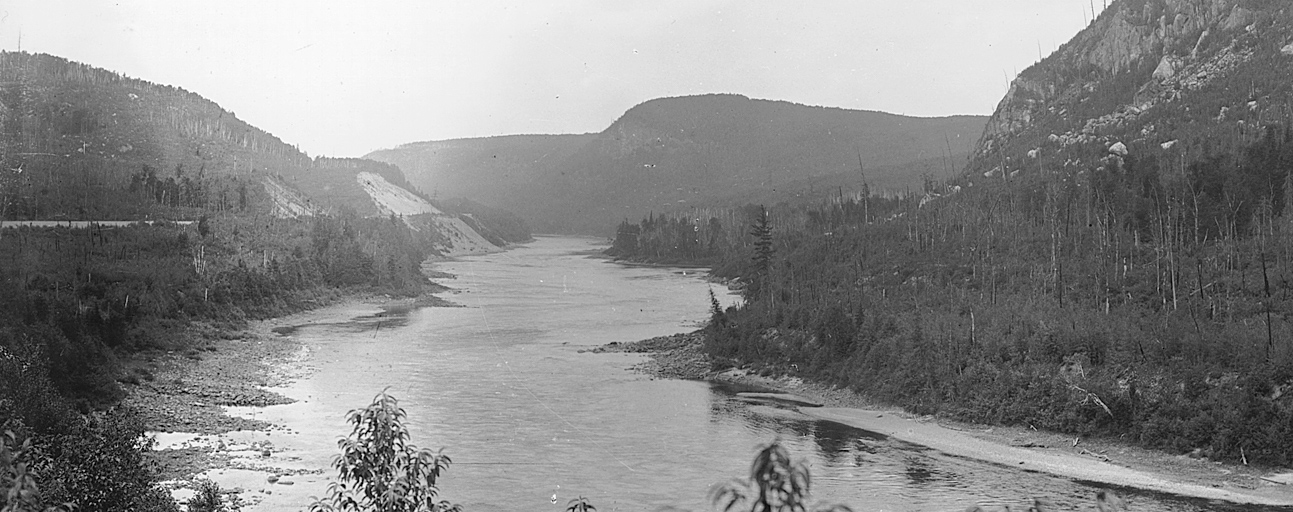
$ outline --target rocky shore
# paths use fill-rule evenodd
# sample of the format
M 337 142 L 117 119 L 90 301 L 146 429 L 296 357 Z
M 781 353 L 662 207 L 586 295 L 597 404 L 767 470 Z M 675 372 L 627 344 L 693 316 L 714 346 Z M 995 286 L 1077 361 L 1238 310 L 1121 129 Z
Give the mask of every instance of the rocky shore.
M 288 398 L 265 389 L 280 383 L 282 378 L 273 371 L 279 361 L 288 359 L 299 347 L 289 340 L 279 339 L 252 331 L 236 333 L 236 339 L 212 340 L 201 349 L 152 357 L 148 378 L 134 385 L 128 385 L 129 393 L 125 403 L 140 413 L 149 429 L 160 432 L 190 432 L 202 434 L 217 434 L 242 430 L 263 430 L 270 426 L 260 421 L 227 416 L 222 408 L 228 406 L 248 406 L 261 407 L 293 402 Z
M 1293 504 L 1293 473 L 1286 469 L 1227 464 L 1190 454 L 1179 455 L 1141 448 L 1119 439 L 1076 437 L 1024 427 L 972 424 L 931 416 L 912 415 L 898 408 L 875 402 L 850 390 L 820 384 L 792 375 L 761 375 L 750 367 L 734 368 L 716 361 L 703 351 L 703 333 L 697 331 L 627 343 L 613 343 L 595 348 L 592 352 L 648 353 L 650 360 L 634 365 L 633 370 L 657 377 L 724 382 L 807 398 L 833 414 L 818 415 L 808 408 L 802 411 L 810 416 L 828 418 L 875 418 L 855 426 L 865 428 L 874 426 L 879 433 L 890 434 L 901 429 L 912 432 L 920 429 L 914 426 L 933 427 L 935 443 L 954 451 L 961 445 L 988 443 L 989 452 L 1005 453 L 1024 449 L 1038 460 L 1056 458 L 1071 461 L 1052 470 L 1062 474 L 1083 466 L 1088 460 L 1107 464 L 1105 473 L 1111 474 L 1123 469 L 1142 474 L 1149 478 L 1147 487 L 1181 494 L 1200 495 L 1215 489 L 1218 499 L 1241 502 Z M 967 450 L 966 457 L 991 459 L 996 454 L 977 456 Z M 853 414 L 834 414 L 846 410 Z
M 155 354 L 132 363 L 134 378 L 125 384 L 129 394 L 124 402 L 139 413 L 156 442 L 151 458 L 158 463 L 163 483 L 181 503 L 192 495 L 197 479 L 218 478 L 226 494 L 238 495 L 240 504 L 253 505 L 283 486 L 293 486 L 295 477 L 322 473 L 318 468 L 305 468 L 279 445 L 279 438 L 296 434 L 283 426 L 254 418 L 261 407 L 290 404 L 296 401 L 276 391 L 309 374 L 309 348 L 287 335 L 294 326 L 316 322 L 337 310 L 376 310 L 394 314 L 413 308 L 453 305 L 439 298 L 395 299 L 385 296 L 352 297 L 320 309 L 258 322 L 236 331 L 222 331 L 209 326 L 196 326 L 202 340 L 195 349 Z

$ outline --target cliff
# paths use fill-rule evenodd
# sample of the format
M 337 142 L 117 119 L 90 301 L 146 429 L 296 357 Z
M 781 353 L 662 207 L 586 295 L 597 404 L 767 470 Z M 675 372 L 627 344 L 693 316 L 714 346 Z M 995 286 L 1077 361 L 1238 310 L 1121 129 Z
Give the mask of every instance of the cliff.
M 1288 77 L 1293 70 L 1293 17 L 1287 3 L 1255 0 L 1121 0 L 1114 3 L 1078 35 L 1049 56 L 1019 74 L 989 120 L 972 156 L 969 172 L 972 181 L 984 172 L 995 178 L 1032 169 L 1079 168 L 1104 155 L 1116 142 L 1135 151 L 1173 151 L 1189 163 L 1218 146 L 1241 146 L 1264 136 L 1263 126 L 1288 120 L 1291 92 Z

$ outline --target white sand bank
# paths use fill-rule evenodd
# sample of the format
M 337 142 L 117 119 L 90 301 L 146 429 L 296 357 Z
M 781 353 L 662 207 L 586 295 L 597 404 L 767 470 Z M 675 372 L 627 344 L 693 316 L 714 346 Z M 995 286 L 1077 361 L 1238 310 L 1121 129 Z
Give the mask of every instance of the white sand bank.
M 800 408 L 803 414 L 820 419 L 832 421 L 892 437 L 904 441 L 929 447 L 953 455 L 1074 479 L 1200 498 L 1261 505 L 1293 506 L 1293 491 L 1286 489 L 1266 489 L 1249 491 L 1219 488 L 1175 481 L 1168 477 L 1135 470 L 1086 456 L 1052 450 L 1014 447 L 982 440 L 936 424 L 898 416 L 888 412 L 847 408 Z

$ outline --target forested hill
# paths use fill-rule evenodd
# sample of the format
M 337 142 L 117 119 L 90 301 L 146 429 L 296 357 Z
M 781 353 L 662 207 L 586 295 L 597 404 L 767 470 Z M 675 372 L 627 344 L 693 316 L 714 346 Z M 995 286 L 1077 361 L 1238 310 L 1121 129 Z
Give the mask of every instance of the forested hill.
M 861 189 L 860 169 L 900 166 L 918 160 L 939 159 L 946 171 L 963 165 L 948 157 L 968 152 L 984 127 L 984 116 L 918 118 L 875 112 L 816 107 L 723 94 L 654 99 L 629 109 L 607 129 L 597 135 L 529 136 L 411 144 L 370 154 L 371 158 L 400 164 L 408 173 L 411 181 L 426 190 L 437 190 L 437 183 L 469 184 L 481 191 L 477 196 L 505 198 L 540 231 L 590 233 L 606 233 L 619 221 L 655 212 L 687 210 L 693 206 L 713 205 L 743 194 L 775 190 L 783 184 L 820 176 L 847 173 L 857 178 L 850 191 Z M 920 187 L 921 175 L 876 174 L 869 185 L 875 189 Z M 471 147 L 471 157 L 451 160 L 449 147 Z M 510 163 L 505 169 L 491 165 L 497 155 L 521 153 L 525 158 L 502 157 Z
M 220 214 L 295 216 L 352 211 L 360 215 L 399 213 L 383 207 L 359 178 L 359 173 L 372 172 L 391 184 L 417 194 L 398 167 L 369 160 L 310 157 L 293 146 L 249 124 L 200 95 L 175 87 L 155 84 L 49 55 L 5 52 L 0 57 L 0 220 L 127 220 L 150 219 L 190 220 Z M 506 220 L 514 232 L 516 221 L 497 211 L 493 217 Z
M 1019 77 L 993 117 L 964 175 L 897 197 L 839 195 L 812 204 L 696 210 L 685 215 L 649 216 L 620 224 L 613 251 L 617 256 L 650 261 L 704 261 L 735 283 L 746 298 L 742 306 L 714 312 L 705 347 L 720 366 L 750 364 L 763 373 L 782 373 L 843 385 L 911 409 L 976 421 L 1046 428 L 1078 435 L 1106 435 L 1201 457 L 1280 467 L 1293 463 L 1293 215 L 1287 207 L 1293 195 L 1293 13 L 1286 2 L 1202 0 L 1117 0 L 1086 30 Z
M 294 147 L 240 119 L 209 100 L 180 88 L 150 83 L 49 55 L 5 52 L 0 54 L 0 159 L 3 163 L 3 205 L 5 218 L 135 219 L 147 216 L 188 217 L 189 209 L 211 207 L 223 211 L 266 196 L 259 177 L 268 175 L 290 177 L 304 174 L 311 160 Z M 159 201 L 143 202 L 119 192 L 140 181 L 157 190 Z

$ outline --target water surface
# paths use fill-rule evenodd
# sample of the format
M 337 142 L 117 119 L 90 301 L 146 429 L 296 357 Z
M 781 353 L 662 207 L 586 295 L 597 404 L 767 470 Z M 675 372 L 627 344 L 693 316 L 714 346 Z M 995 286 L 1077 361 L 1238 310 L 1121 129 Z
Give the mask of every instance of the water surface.
M 525 247 L 441 264 L 436 268 L 458 277 L 445 283 L 457 290 L 445 297 L 464 306 L 365 315 L 340 322 L 313 323 L 282 331 L 311 346 L 315 376 L 298 383 L 290 393 L 306 401 L 267 412 L 266 418 L 297 425 L 301 462 L 322 465 L 333 452 L 336 438 L 347 431 L 341 418 L 346 410 L 364 405 L 386 387 L 407 410 L 415 444 L 444 449 L 454 462 L 442 483 L 443 496 L 473 511 L 563 510 L 569 498 L 587 495 L 599 511 L 652 510 L 668 506 L 709 511 L 707 496 L 713 486 L 744 475 L 758 445 L 779 438 L 812 469 L 815 498 L 848 504 L 859 510 L 963 510 L 972 503 L 1020 505 L 1036 495 L 1064 510 L 1089 510 L 1096 488 L 1053 477 L 959 458 L 839 424 L 812 420 L 788 408 L 737 398 L 738 389 L 701 382 L 656 379 L 626 370 L 644 356 L 580 352 L 613 341 L 625 342 L 695 329 L 706 318 L 710 288 L 729 302 L 725 288 L 709 284 L 697 269 L 624 266 L 587 256 L 597 241 L 573 238 L 541 238 Z M 1215 510 L 1222 505 L 1135 492 L 1128 497 L 1135 510 Z

